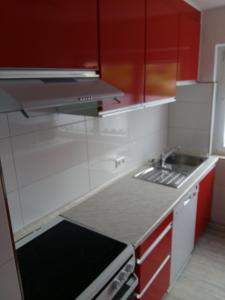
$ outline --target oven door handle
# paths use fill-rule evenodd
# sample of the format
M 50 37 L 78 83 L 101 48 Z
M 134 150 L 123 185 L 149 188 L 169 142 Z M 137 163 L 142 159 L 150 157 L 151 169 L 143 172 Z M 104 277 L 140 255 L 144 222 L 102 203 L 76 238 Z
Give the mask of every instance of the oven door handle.
M 138 277 L 133 273 L 129 278 L 127 281 L 118 293 L 114 296 L 113 300 L 126 300 L 134 293 L 139 281 L 138 282 Z

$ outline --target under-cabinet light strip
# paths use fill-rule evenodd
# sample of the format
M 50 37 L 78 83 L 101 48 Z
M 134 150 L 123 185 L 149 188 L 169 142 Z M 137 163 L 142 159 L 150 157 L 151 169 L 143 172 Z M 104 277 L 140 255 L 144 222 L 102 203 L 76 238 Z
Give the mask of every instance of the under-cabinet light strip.
M 72 69 L 22 69 L 24 68 L 18 69 L 4 69 L 0 68 L 0 79 L 29 79 L 50 78 L 99 78 L 99 73 L 98 75 L 97 70 L 86 70 L 80 69 L 78 70 Z

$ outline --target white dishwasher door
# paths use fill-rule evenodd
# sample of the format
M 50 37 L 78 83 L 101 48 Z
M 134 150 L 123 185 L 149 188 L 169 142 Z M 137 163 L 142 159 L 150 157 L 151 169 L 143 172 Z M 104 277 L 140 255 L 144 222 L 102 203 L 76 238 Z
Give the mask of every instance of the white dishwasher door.
M 198 194 L 198 185 L 196 185 L 191 191 L 187 193 L 187 194 L 174 209 L 173 227 L 172 242 L 172 246 L 171 269 L 171 278 L 170 282 L 171 288 L 182 271 L 189 259 L 194 246 L 195 227 L 196 221 L 197 200 Z

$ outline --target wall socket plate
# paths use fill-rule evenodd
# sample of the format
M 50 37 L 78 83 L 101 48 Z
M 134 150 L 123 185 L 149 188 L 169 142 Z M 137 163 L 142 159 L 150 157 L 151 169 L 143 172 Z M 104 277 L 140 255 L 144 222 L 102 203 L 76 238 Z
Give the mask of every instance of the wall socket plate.
M 125 156 L 121 156 L 115 159 L 115 168 L 117 168 L 124 164 L 126 160 L 126 157 Z

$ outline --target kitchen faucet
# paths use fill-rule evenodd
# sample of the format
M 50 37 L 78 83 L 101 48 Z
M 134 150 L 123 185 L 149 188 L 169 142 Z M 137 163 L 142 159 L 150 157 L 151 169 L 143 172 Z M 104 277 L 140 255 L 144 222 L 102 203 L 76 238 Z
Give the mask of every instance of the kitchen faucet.
M 166 166 L 165 167 L 165 163 L 167 159 L 167 158 L 177 151 L 177 150 L 181 148 L 178 145 L 177 147 L 173 147 L 163 152 L 162 153 L 160 156 L 159 163 L 161 168 L 165 168 Z

